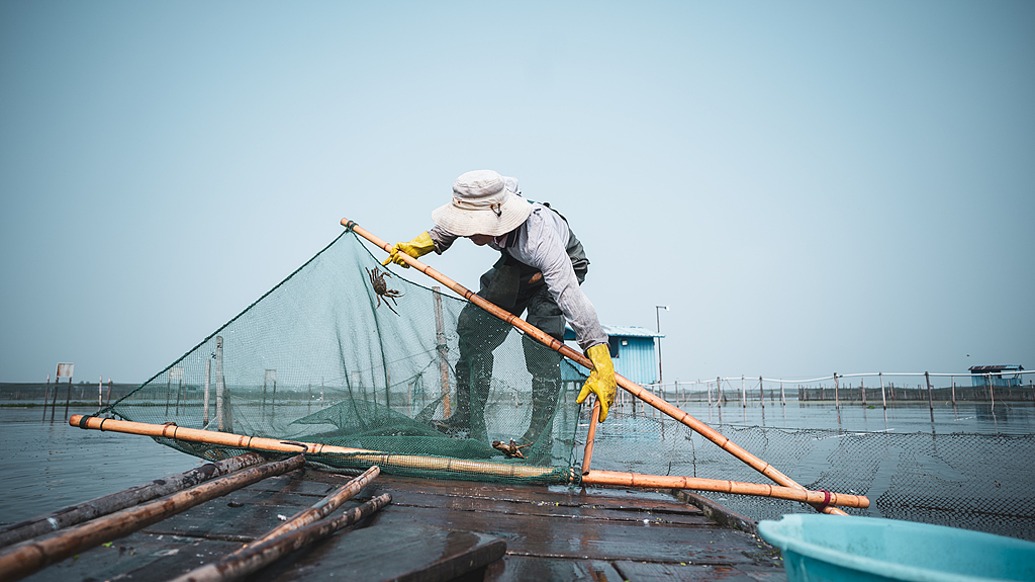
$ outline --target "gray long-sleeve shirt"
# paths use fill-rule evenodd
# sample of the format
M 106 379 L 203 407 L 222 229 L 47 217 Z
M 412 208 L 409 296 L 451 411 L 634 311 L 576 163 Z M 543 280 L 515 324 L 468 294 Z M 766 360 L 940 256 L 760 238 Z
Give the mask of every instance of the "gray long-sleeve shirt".
M 583 350 L 608 341 L 608 337 L 601 327 L 595 308 L 580 287 L 570 258 L 566 249 L 570 236 L 568 224 L 560 215 L 541 204 L 532 202 L 532 213 L 517 229 L 493 239 L 488 246 L 505 253 L 522 263 L 538 269 L 541 273 L 549 291 L 574 331 L 578 343 Z M 428 232 L 435 244 L 436 252 L 441 253 L 448 249 L 458 237 L 436 225 Z

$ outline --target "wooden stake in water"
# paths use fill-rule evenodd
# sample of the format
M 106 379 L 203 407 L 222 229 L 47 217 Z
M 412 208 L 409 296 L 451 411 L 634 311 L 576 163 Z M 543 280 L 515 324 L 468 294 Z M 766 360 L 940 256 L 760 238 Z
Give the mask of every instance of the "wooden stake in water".
M 43 398 L 43 415 L 41 420 L 46 421 L 46 412 L 50 389 L 50 377 L 48 373 L 46 381 L 45 390 Z
M 835 372 L 833 376 L 834 381 L 835 403 L 835 408 L 839 411 L 840 406 L 839 399 L 839 389 L 838 374 Z
M 226 419 L 226 412 L 223 408 L 226 406 L 225 397 L 225 386 L 223 374 L 223 340 L 222 336 L 216 336 L 216 369 L 215 373 L 216 377 L 216 406 L 217 426 L 219 431 L 232 431 L 231 427 L 227 426 Z
M 202 426 L 207 427 L 209 423 L 210 390 L 211 370 L 211 358 L 207 358 L 205 364 L 204 390 L 203 399 L 203 421 Z
M 880 385 L 882 400 L 882 405 L 884 410 L 888 409 L 887 408 L 887 402 L 886 398 L 885 389 L 882 376 L 882 372 L 879 372 L 878 375 Z

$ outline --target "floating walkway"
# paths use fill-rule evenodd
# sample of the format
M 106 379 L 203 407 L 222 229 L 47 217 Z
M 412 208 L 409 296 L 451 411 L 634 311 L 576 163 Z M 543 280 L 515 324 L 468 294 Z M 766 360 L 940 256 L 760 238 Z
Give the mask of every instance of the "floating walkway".
M 735 516 L 712 519 L 723 510 L 692 494 L 680 493 L 683 501 L 665 493 L 490 484 L 381 476 L 367 477 L 358 493 L 340 506 L 339 515 L 373 504 L 381 506 L 359 518 L 358 522 L 300 549 L 283 551 L 279 559 L 245 576 L 250 580 L 270 581 L 339 578 L 361 580 L 426 580 L 481 579 L 494 581 L 591 579 L 598 580 L 709 579 L 786 580 L 779 553 L 750 532 L 752 524 Z M 128 534 L 93 546 L 28 575 L 24 580 L 98 580 L 124 578 L 141 581 L 181 579 L 233 579 L 233 575 L 213 578 L 212 574 L 241 572 L 228 567 L 215 567 L 298 514 L 324 505 L 354 477 L 305 467 L 267 477 L 194 506 Z M 62 531 L 0 548 L 0 559 L 18 548 L 41 543 Z M 205 483 L 147 503 L 168 506 L 175 495 L 187 496 Z M 20 579 L 9 571 L 0 573 L 0 580 Z M 329 515 L 307 528 L 339 517 Z M 257 553 L 270 554 L 269 542 Z

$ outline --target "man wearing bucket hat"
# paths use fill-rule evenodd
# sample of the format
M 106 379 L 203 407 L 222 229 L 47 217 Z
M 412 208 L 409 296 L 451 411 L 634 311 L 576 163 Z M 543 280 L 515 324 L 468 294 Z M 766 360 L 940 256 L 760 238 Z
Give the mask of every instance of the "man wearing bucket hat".
M 580 404 L 593 392 L 601 404 L 599 420 L 604 422 L 616 393 L 616 381 L 606 336 L 600 324 L 594 307 L 580 287 L 590 264 L 566 220 L 549 206 L 521 198 L 517 180 L 487 169 L 464 173 L 454 181 L 451 202 L 431 212 L 435 226 L 410 241 L 395 244 L 385 264 L 391 261 L 407 267 L 399 252 L 417 258 L 433 251 L 441 254 L 462 236 L 480 246 L 486 245 L 501 252 L 501 258 L 481 277 L 479 295 L 517 316 L 527 311 L 527 321 L 562 342 L 566 320 L 594 367 L 576 400 Z M 449 431 L 468 432 L 473 439 L 487 440 L 484 415 L 493 363 L 492 351 L 503 342 L 510 327 L 473 304 L 466 305 L 458 319 L 460 357 L 457 363 L 457 410 L 447 423 Z M 523 336 L 526 365 L 532 376 L 533 405 L 531 422 L 523 440 L 549 448 L 550 428 L 560 389 L 560 354 L 551 351 L 547 356 L 533 348 L 535 341 Z

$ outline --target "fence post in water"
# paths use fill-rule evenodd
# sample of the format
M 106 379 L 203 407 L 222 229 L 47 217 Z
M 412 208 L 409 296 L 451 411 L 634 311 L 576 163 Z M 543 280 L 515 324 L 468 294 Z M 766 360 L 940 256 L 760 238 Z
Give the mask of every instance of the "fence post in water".
M 882 376 L 882 372 L 878 372 L 878 377 L 881 391 L 882 401 L 882 406 L 886 411 L 887 405 L 885 389 Z
M 51 416 L 50 421 L 53 422 L 55 418 L 56 405 L 58 397 L 59 386 L 59 382 L 58 377 L 56 377 L 52 394 L 51 411 Z
M 932 386 L 930 381 L 929 372 L 926 370 L 924 374 L 927 388 L 929 404 L 929 408 L 933 411 L 933 403 Z
M 44 421 L 46 420 L 46 416 L 47 404 L 49 396 L 50 388 L 50 377 L 48 373 L 46 380 L 45 389 L 43 400 L 43 415 L 41 420 Z
M 66 398 L 64 418 L 67 420 L 69 416 L 68 414 L 70 401 L 70 397 L 72 385 L 72 378 L 73 377 L 69 376 L 66 392 Z
M 741 385 L 742 407 L 746 409 L 746 395 L 745 378 L 742 374 L 741 381 Z
M 951 384 L 951 398 L 953 406 L 955 407 L 957 403 L 956 401 L 955 384 L 954 376 L 950 376 Z
M 785 395 L 784 384 L 781 380 L 780 384 L 781 406 L 785 406 L 786 404 L 786 399 Z
M 433 286 L 434 309 L 436 329 L 436 347 L 439 359 L 440 387 L 442 397 L 443 409 L 443 418 L 449 418 L 451 414 L 450 389 L 448 355 L 442 307 L 441 290 L 441 286 Z
M 216 368 L 215 372 L 216 378 L 216 408 L 217 426 L 219 431 L 227 430 L 224 424 L 224 408 L 225 386 L 223 376 L 223 340 L 222 336 L 216 336 L 216 350 L 215 354 L 216 364 Z
M 984 379 L 988 384 L 988 399 L 992 404 L 992 409 L 995 410 L 996 408 L 996 393 L 993 387 L 992 377 L 992 373 L 988 372 L 990 373 L 984 375 Z M 71 378 L 67 381 L 71 382 Z
M 839 389 L 838 374 L 835 372 L 833 375 L 834 383 L 835 407 L 838 411 L 840 407 L 839 398 Z
M 721 408 L 722 406 L 722 400 L 721 381 L 721 377 L 716 377 L 717 387 L 717 392 L 716 394 L 718 407 Z
M 760 385 L 759 383 L 760 397 L 761 407 L 763 408 L 765 407 L 764 396 L 764 389 L 763 378 L 761 375 L 759 378 Z
M 203 394 L 203 421 L 202 426 L 207 427 L 209 423 L 210 390 L 211 366 L 211 358 L 206 358 L 205 365 L 204 391 Z
M 860 377 L 860 391 L 862 400 L 862 404 L 864 407 L 867 405 L 867 401 L 866 390 L 864 384 L 864 379 Z

